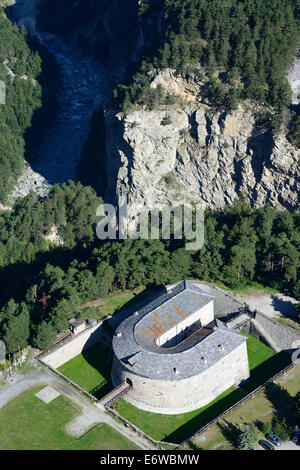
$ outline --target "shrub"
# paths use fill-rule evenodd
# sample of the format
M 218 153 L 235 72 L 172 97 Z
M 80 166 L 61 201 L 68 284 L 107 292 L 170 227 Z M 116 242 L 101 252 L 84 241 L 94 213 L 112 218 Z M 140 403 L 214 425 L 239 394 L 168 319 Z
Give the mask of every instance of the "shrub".
M 272 422 L 272 432 L 277 436 L 283 441 L 285 441 L 289 440 L 291 435 L 293 431 L 293 426 L 287 421 L 285 417 L 280 416 L 277 414 L 274 418 Z
M 253 427 L 252 426 L 247 424 L 241 432 L 238 438 L 237 447 L 242 450 L 250 450 L 253 446 L 256 439 L 256 433 Z
M 171 117 L 164 117 L 162 121 L 161 120 L 161 125 L 166 126 L 166 125 L 170 125 L 172 122 L 170 118 Z

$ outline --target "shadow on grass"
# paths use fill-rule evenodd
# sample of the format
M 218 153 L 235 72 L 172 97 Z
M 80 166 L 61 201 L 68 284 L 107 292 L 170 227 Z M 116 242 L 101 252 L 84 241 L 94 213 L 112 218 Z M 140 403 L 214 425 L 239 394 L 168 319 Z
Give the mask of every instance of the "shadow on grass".
M 130 308 L 135 307 L 137 310 L 145 305 L 145 299 L 150 298 L 156 292 L 160 293 L 161 289 L 162 288 L 158 288 L 148 287 L 150 288 L 145 288 L 145 289 L 138 293 L 133 292 L 134 296 L 133 298 L 129 300 L 116 310 L 114 313 L 118 313 L 122 311 L 128 309 L 132 309 Z M 150 299 L 149 302 L 151 301 Z
M 227 421 L 225 419 L 223 423 L 218 422 L 217 425 L 221 431 L 224 437 L 232 446 L 236 448 L 238 444 L 239 437 L 241 433 L 241 432 L 240 428 L 236 425 Z
M 190 449 L 195 451 L 202 450 L 201 447 L 200 447 L 192 441 L 189 441 L 188 444 L 188 446 Z
M 276 413 L 279 414 L 286 419 L 289 420 L 295 415 L 296 410 L 295 406 L 295 402 L 293 398 L 286 389 L 275 383 L 269 383 L 265 388 L 265 395 L 266 397 L 272 405 Z
M 87 349 L 83 350 L 82 354 L 84 358 L 90 366 L 97 370 L 103 376 L 105 380 L 100 383 L 95 387 L 91 390 L 87 390 L 98 399 L 102 398 L 113 389 L 113 385 L 111 381 L 112 354 L 108 348 L 103 349 L 97 344 Z
M 228 395 L 205 409 L 196 416 L 163 439 L 163 440 L 167 442 L 180 443 L 188 437 L 192 435 L 200 429 L 218 416 L 223 412 L 233 405 L 243 397 L 242 393 L 238 390 L 234 390 Z
M 251 392 L 271 378 L 277 373 L 285 367 L 291 363 L 291 358 L 289 354 L 282 350 L 281 352 L 273 356 L 251 370 L 250 377 L 247 381 L 243 382 L 242 386 L 247 392 Z

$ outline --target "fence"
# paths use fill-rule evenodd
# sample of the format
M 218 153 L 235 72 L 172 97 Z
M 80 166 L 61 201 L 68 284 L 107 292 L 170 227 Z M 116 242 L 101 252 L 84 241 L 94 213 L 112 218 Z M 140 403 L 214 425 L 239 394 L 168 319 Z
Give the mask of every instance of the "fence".
M 236 408 L 251 398 L 253 398 L 258 392 L 266 387 L 266 385 L 272 382 L 300 362 L 300 359 L 299 359 L 285 367 L 271 378 L 244 397 L 240 400 L 211 421 L 191 436 L 178 445 L 175 450 L 178 450 L 184 446 L 189 442 L 210 428 L 214 424 L 220 420 L 229 413 Z
M 91 394 L 80 386 L 67 377 L 56 369 L 50 365 L 48 364 L 40 357 L 42 355 L 37 356 L 35 359 L 41 363 L 58 376 L 74 387 L 89 398 L 90 399 L 95 402 L 98 402 L 98 399 Z
M 125 424 L 125 426 L 129 427 L 138 434 L 143 437 L 149 441 L 155 446 L 161 450 L 165 450 L 164 446 L 163 448 L 164 441 L 157 441 L 152 438 L 144 432 L 139 428 L 122 416 L 117 412 L 114 409 L 110 408 L 106 405 L 105 407 L 107 411 L 111 413 Z M 164 444 L 173 446 L 176 448 L 177 444 L 167 442 Z

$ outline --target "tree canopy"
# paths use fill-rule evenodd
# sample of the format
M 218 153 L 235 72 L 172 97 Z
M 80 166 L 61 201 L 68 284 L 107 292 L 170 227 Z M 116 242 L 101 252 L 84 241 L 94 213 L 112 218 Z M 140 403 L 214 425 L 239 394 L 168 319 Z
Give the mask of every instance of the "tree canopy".
M 0 6 L 0 80 L 6 85 L 6 105 L 0 105 L 0 200 L 2 203 L 6 201 L 7 196 L 12 189 L 18 177 L 24 169 L 24 147 L 25 149 L 24 137 L 25 131 L 29 128 L 34 111 L 41 106 L 41 88 L 36 79 L 41 72 L 41 60 L 39 56 L 36 52 L 30 50 L 26 40 L 27 33 L 24 27 L 20 29 L 9 21 L 5 15 L 3 10 Z

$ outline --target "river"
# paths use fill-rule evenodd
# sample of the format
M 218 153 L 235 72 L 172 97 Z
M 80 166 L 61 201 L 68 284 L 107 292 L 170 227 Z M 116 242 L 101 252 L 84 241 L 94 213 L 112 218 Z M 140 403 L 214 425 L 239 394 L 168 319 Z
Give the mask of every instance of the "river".
M 54 56 L 60 68 L 58 100 L 59 108 L 55 119 L 50 128 L 46 130 L 42 142 L 30 157 L 30 161 L 33 161 L 32 168 L 28 167 L 20 179 L 17 187 L 12 196 L 12 201 L 19 196 L 23 197 L 33 189 L 37 194 L 44 196 L 48 191 L 51 184 L 66 182 L 70 179 L 77 180 L 77 166 L 79 162 L 82 148 L 88 136 L 90 128 L 90 123 L 93 112 L 106 103 L 110 92 L 106 72 L 98 61 L 85 55 L 77 45 L 63 40 L 56 35 L 40 31 L 36 21 L 38 0 L 16 0 L 10 8 L 9 17 L 19 25 L 24 24 L 29 34 L 37 36 L 42 45 Z

